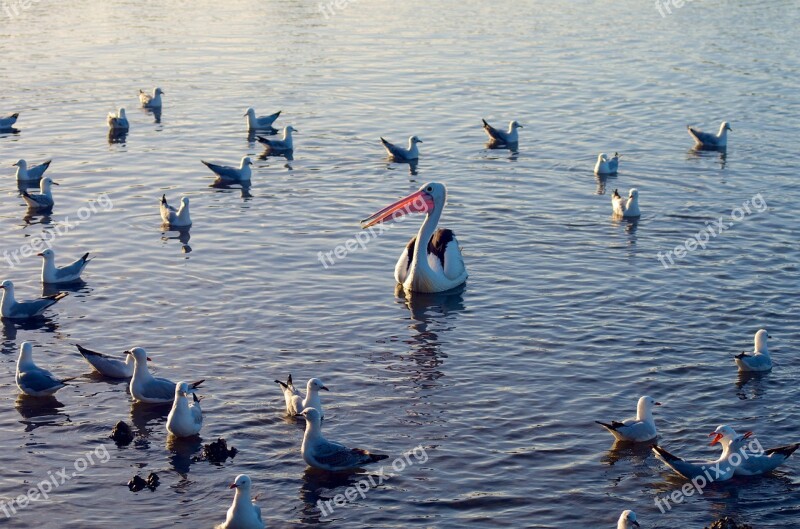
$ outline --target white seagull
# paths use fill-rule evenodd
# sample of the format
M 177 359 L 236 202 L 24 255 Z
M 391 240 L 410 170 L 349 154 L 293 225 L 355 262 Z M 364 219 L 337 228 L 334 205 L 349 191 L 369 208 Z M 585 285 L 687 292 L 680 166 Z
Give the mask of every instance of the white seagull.
M 130 392 L 135 401 L 139 402 L 164 404 L 173 402 L 176 389 L 176 383 L 167 379 L 153 377 L 149 371 L 147 364 L 148 357 L 146 351 L 140 347 L 136 347 L 126 352 L 134 357 L 135 365 L 134 372 L 130 382 Z M 190 389 L 196 389 L 204 381 L 202 380 L 188 384 Z
M 98 352 L 90 350 L 76 343 L 76 346 L 80 353 L 95 371 L 104 376 L 117 379 L 130 379 L 133 375 L 135 362 L 133 356 L 126 354 L 123 360 Z
M 634 527 L 640 527 L 635 512 L 631 510 L 624 510 L 621 514 L 618 521 L 617 529 L 631 529 Z
M 169 433 L 177 437 L 190 437 L 196 435 L 200 432 L 203 420 L 200 402 L 195 393 L 197 387 L 182 380 L 175 385 L 173 406 L 168 416 L 166 424 L 166 428 Z M 190 405 L 187 397 L 191 393 L 193 401 Z
M 630 188 L 627 200 L 619 195 L 618 191 L 616 188 L 612 195 L 612 206 L 614 215 L 629 218 L 641 216 L 638 199 L 638 190 L 635 188 Z
M 226 521 L 217 527 L 217 529 L 264 529 L 265 526 L 262 520 L 261 514 L 261 510 L 251 498 L 251 480 L 248 475 L 242 474 L 236 477 L 234 483 L 230 484 L 230 489 L 235 489 L 235 494 L 233 502 L 227 512 Z
M 261 136 L 257 136 L 258 141 L 264 145 L 268 152 L 284 152 L 293 150 L 292 132 L 299 132 L 293 126 L 289 125 L 283 128 L 283 137 L 281 140 L 273 139 L 269 139 Z
M 211 163 L 201 160 L 202 163 L 207 166 L 210 170 L 216 174 L 221 181 L 234 183 L 241 182 L 250 182 L 252 174 L 251 167 L 253 164 L 251 158 L 246 156 L 241 159 L 239 168 L 228 166 L 224 166 Z
M 56 267 L 55 262 L 55 255 L 53 250 L 49 248 L 36 255 L 43 258 L 42 274 L 41 277 L 43 283 L 52 284 L 59 284 L 76 282 L 81 280 L 80 275 L 90 260 L 88 251 L 82 257 L 68 265 L 61 267 Z
M 21 159 L 12 165 L 17 167 L 16 174 L 17 181 L 22 182 L 39 181 L 52 162 L 52 160 L 47 160 L 41 164 L 28 167 L 26 160 Z
M 598 175 L 615 175 L 618 171 L 619 159 L 622 155 L 616 152 L 612 158 L 609 158 L 606 153 L 599 153 L 596 164 L 593 172 Z
M 0 129 L 4 129 L 13 127 L 19 117 L 19 113 L 15 113 L 7 116 L 0 117 Z
M 657 458 L 663 462 L 678 474 L 690 480 L 702 475 L 705 475 L 709 482 L 725 481 L 733 477 L 735 468 L 730 461 L 731 456 L 737 453 L 735 449 L 738 445 L 740 438 L 732 428 L 725 425 L 720 425 L 708 437 L 713 437 L 710 446 L 720 443 L 723 449 L 722 453 L 718 459 L 713 461 L 695 460 L 688 461 L 673 455 L 658 445 L 653 445 L 652 450 Z
M 116 132 L 121 132 L 129 130 L 129 122 L 126 116 L 125 108 L 119 108 L 118 113 L 108 113 L 107 121 L 109 128 Z
M 653 406 L 659 406 L 662 404 L 651 397 L 647 396 L 643 396 L 638 400 L 637 407 L 637 414 L 635 418 L 627 419 L 621 422 L 612 420 L 610 424 L 599 421 L 594 421 L 605 427 L 617 440 L 633 442 L 644 442 L 657 438 L 657 431 L 653 416 Z
M 484 129 L 492 142 L 507 144 L 514 144 L 518 143 L 518 129 L 523 128 L 517 121 L 511 121 L 509 124 L 508 131 L 503 131 L 495 128 L 488 124 L 486 120 L 482 119 Z
M 251 107 L 246 110 L 244 115 L 247 119 L 246 121 L 248 130 L 251 131 L 263 130 L 274 131 L 273 124 L 280 115 L 282 110 L 270 115 L 257 117 L 254 109 Z
M 363 230 L 374 225 L 396 219 L 408 213 L 427 213 L 416 237 L 410 240 L 400 257 L 395 268 L 395 280 L 407 290 L 430 293 L 441 292 L 455 288 L 464 283 L 468 277 L 459 245 L 453 232 L 448 229 L 436 229 L 445 205 L 447 192 L 443 184 L 433 182 L 422 185 L 417 191 L 377 212 L 368 218 L 361 221 Z
M 408 148 L 406 149 L 391 143 L 382 137 L 380 139 L 388 154 L 391 159 L 396 162 L 406 162 L 418 160 L 419 156 L 419 152 L 417 144 L 424 142 L 416 136 L 411 136 L 408 141 Z
M 162 95 L 165 95 L 161 88 L 157 87 L 153 89 L 153 94 L 152 96 L 148 94 L 141 90 L 139 90 L 139 97 L 142 107 L 147 108 L 156 109 L 160 109 L 162 106 Z
M 732 449 L 742 454 L 742 461 L 735 469 L 735 475 L 740 476 L 754 476 L 764 474 L 776 469 L 782 464 L 800 447 L 800 443 L 796 443 L 789 445 L 768 449 L 755 453 L 748 451 L 744 441 L 752 437 L 752 432 L 749 431 L 740 436 L 736 436 L 736 440 Z
M 311 407 L 317 409 L 320 413 L 322 418 L 324 418 L 319 391 L 322 390 L 329 391 L 322 381 L 316 378 L 309 379 L 307 383 L 305 399 L 302 395 L 293 385 L 291 373 L 285 383 L 275 379 L 275 382 L 280 385 L 284 395 L 286 407 L 286 414 L 290 416 L 299 415 L 304 410 Z
M 64 292 L 49 296 L 27 301 L 16 301 L 14 293 L 14 284 L 9 280 L 4 280 L 0 285 L 0 289 L 3 289 L 2 301 L 0 304 L 0 311 L 2 314 L 2 318 L 15 319 L 27 319 L 39 316 L 48 308 L 69 294 Z
M 388 455 L 372 454 L 365 450 L 357 448 L 350 449 L 338 443 L 328 441 L 322 436 L 321 427 L 321 414 L 316 408 L 307 408 L 302 413 L 307 422 L 301 449 L 302 457 L 307 464 L 318 469 L 333 471 L 342 471 L 354 469 L 388 458 Z
M 21 344 L 19 357 L 17 364 L 15 380 L 18 387 L 21 391 L 27 395 L 37 397 L 49 396 L 55 393 L 60 389 L 66 386 L 66 382 L 74 379 L 58 379 L 52 375 L 49 371 L 36 366 L 32 358 L 32 344 L 26 341 Z
M 181 204 L 179 209 L 169 205 L 164 194 L 163 193 L 160 205 L 160 210 L 162 221 L 172 227 L 188 227 L 192 225 L 189 208 L 189 197 L 181 197 Z
M 756 372 L 767 371 L 772 368 L 772 362 L 767 345 L 768 334 L 766 330 L 761 329 L 755 333 L 754 342 L 754 350 L 752 355 L 743 352 L 735 356 L 735 361 L 740 371 L 747 371 Z
M 727 132 L 732 130 L 728 122 L 722 122 L 720 126 L 719 132 L 715 134 L 703 132 L 690 126 L 687 127 L 689 133 L 695 141 L 698 148 L 715 149 L 724 149 L 727 145 Z
M 48 177 L 43 177 L 40 182 L 40 194 L 31 194 L 24 190 L 22 192 L 23 199 L 31 209 L 48 210 L 54 206 L 54 200 L 52 194 L 52 185 L 60 185 Z

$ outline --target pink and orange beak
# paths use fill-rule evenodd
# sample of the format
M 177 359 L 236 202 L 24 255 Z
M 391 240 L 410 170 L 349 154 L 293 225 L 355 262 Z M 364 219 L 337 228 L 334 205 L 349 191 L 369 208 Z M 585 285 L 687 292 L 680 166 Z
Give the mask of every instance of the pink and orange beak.
M 709 437 L 714 436 L 714 437 L 708 446 L 712 446 L 718 443 L 724 436 L 723 434 L 715 433 L 717 432 L 713 432 L 709 434 Z
M 404 215 L 412 213 L 426 213 L 430 211 L 434 208 L 434 204 L 432 196 L 424 190 L 419 190 L 377 212 L 368 218 L 361 221 L 363 230 L 377 224 L 396 219 Z
M 236 483 L 232 483 L 231 485 L 230 483 L 229 489 L 233 489 L 237 488 L 237 487 Z

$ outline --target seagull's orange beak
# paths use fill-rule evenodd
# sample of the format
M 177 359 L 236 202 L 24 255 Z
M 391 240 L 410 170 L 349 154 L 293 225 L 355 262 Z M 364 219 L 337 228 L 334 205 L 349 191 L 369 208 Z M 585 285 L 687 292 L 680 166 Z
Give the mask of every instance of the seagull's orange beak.
M 711 442 L 709 446 L 712 446 L 716 444 L 724 437 L 723 434 L 713 432 L 708 436 L 714 436 L 714 438 Z
M 743 439 L 747 439 L 754 435 L 752 431 L 748 431 L 743 434 Z
M 235 483 L 231 483 L 233 484 L 230 484 L 229 489 L 233 489 L 237 488 L 237 485 Z
M 412 213 L 426 213 L 434 208 L 434 204 L 432 196 L 424 191 L 417 191 L 377 212 L 368 218 L 361 221 L 363 230 L 376 224 L 396 219 L 404 215 Z

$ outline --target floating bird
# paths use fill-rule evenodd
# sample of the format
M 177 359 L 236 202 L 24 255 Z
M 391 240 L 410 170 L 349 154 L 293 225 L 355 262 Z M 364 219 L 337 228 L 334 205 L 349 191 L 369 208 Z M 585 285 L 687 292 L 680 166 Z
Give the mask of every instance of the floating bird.
M 770 370 L 772 367 L 772 362 L 767 345 L 768 334 L 766 330 L 761 329 L 755 334 L 754 341 L 754 350 L 752 355 L 743 352 L 735 356 L 735 361 L 740 371 L 750 371 L 757 372 Z
M 619 159 L 622 155 L 615 152 L 614 156 L 609 159 L 607 153 L 599 153 L 596 164 L 593 172 L 598 175 L 613 175 L 617 174 L 618 170 Z
M 90 260 L 88 251 L 80 258 L 67 266 L 61 267 L 55 267 L 55 255 L 53 250 L 49 248 L 36 255 L 43 258 L 42 274 L 41 278 L 43 283 L 52 284 L 59 284 L 76 282 L 81 280 L 80 275 Z
M 126 354 L 124 360 L 101 353 L 87 349 L 79 344 L 75 344 L 78 350 L 95 371 L 104 376 L 117 379 L 130 379 L 133 375 L 135 362 L 133 356 Z
M 164 194 L 162 197 L 160 204 L 160 211 L 163 222 L 170 225 L 172 227 L 188 227 L 192 225 L 189 208 L 189 197 L 181 197 L 181 205 L 179 209 L 177 209 L 169 205 Z
M 446 291 L 459 286 L 465 282 L 468 276 L 458 242 L 450 229 L 436 229 L 446 202 L 446 188 L 443 184 L 432 182 L 422 185 L 419 190 L 381 210 L 362 221 L 362 228 L 366 229 L 377 224 L 398 218 L 408 213 L 427 213 L 417 235 L 411 239 L 402 253 L 395 267 L 395 280 L 407 290 L 431 293 Z
M 64 292 L 34 300 L 24 301 L 16 301 L 14 293 L 14 284 L 9 280 L 5 280 L 0 285 L 0 289 L 3 289 L 2 301 L 0 305 L 0 311 L 2 314 L 2 318 L 15 319 L 27 319 L 39 316 L 48 308 L 69 294 Z
M 48 396 L 52 395 L 62 388 L 66 386 L 66 383 L 74 378 L 62 379 L 58 379 L 52 375 L 49 371 L 36 366 L 32 358 L 32 344 L 26 341 L 21 344 L 19 357 L 17 364 L 15 380 L 18 387 L 22 392 L 29 396 L 38 397 Z
M 734 476 L 735 467 L 730 463 L 731 456 L 737 454 L 732 448 L 733 444 L 739 441 L 739 437 L 731 427 L 724 425 L 720 425 L 708 436 L 713 438 L 710 445 L 721 444 L 723 451 L 719 458 L 713 461 L 692 460 L 688 461 L 673 455 L 658 445 L 653 445 L 652 450 L 657 457 L 674 471 L 680 475 L 690 480 L 702 475 L 705 475 L 709 482 L 725 481 Z
M 148 357 L 146 351 L 139 346 L 125 352 L 133 356 L 135 363 L 134 372 L 130 382 L 130 392 L 135 401 L 139 402 L 164 404 L 173 402 L 176 389 L 176 383 L 167 379 L 153 377 L 149 371 L 147 364 Z M 200 380 L 189 384 L 189 388 L 193 390 L 200 386 L 203 380 Z
M 727 132 L 732 130 L 728 122 L 722 122 L 718 133 L 716 134 L 702 132 L 690 126 L 687 127 L 688 133 L 692 136 L 696 143 L 696 148 L 707 149 L 724 149 L 727 145 Z
M 152 96 L 148 94 L 141 90 L 139 90 L 139 97 L 142 107 L 146 108 L 155 109 L 160 109 L 162 106 L 162 100 L 161 96 L 165 94 L 161 88 L 154 88 Z
M 52 162 L 52 160 L 48 160 L 39 165 L 35 165 L 28 167 L 27 162 L 23 159 L 21 159 L 12 165 L 17 167 L 16 176 L 18 182 L 39 181 Z
M 247 126 L 249 131 L 267 130 L 273 132 L 273 133 L 278 131 L 273 128 L 273 124 L 281 114 L 281 110 L 273 114 L 266 116 L 257 117 L 254 109 L 252 107 L 247 109 L 244 115 L 247 117 Z
M 634 527 L 640 527 L 635 512 L 631 510 L 624 510 L 619 517 L 617 529 L 631 529 Z
M 211 163 L 201 160 L 201 162 L 217 175 L 220 180 L 224 182 L 234 183 L 243 182 L 250 182 L 252 173 L 251 168 L 253 164 L 251 158 L 246 156 L 241 159 L 239 168 L 228 166 L 224 166 Z
M 129 130 L 129 122 L 126 116 L 125 108 L 120 108 L 116 114 L 112 113 L 108 113 L 107 121 L 109 128 L 116 132 L 125 132 Z
M 742 435 L 736 437 L 732 450 L 740 453 L 742 457 L 740 464 L 735 467 L 734 475 L 741 476 L 754 476 L 764 474 L 776 469 L 782 464 L 800 447 L 800 443 L 774 448 L 759 451 L 755 453 L 747 450 L 744 445 L 746 440 L 752 436 L 752 432 L 748 431 Z
M 173 406 L 168 416 L 166 424 L 166 428 L 169 433 L 177 437 L 190 437 L 198 434 L 201 430 L 203 419 L 200 404 L 200 399 L 195 395 L 196 387 L 194 386 L 190 387 L 189 383 L 182 381 L 175 384 Z M 190 404 L 187 397 L 192 394 L 193 402 Z
M 409 147 L 405 149 L 391 143 L 382 137 L 380 139 L 388 154 L 391 159 L 396 162 L 408 162 L 418 160 L 419 156 L 418 143 L 423 143 L 423 141 L 416 136 L 411 136 L 408 141 Z
M 268 152 L 285 152 L 293 150 L 292 132 L 299 132 L 293 126 L 289 125 L 283 128 L 283 138 L 280 140 L 265 138 L 261 136 L 256 136 L 259 142 L 266 146 Z
M 41 210 L 50 210 L 54 205 L 54 200 L 52 194 L 52 185 L 60 185 L 48 177 L 43 177 L 40 182 L 40 194 L 31 194 L 24 190 L 22 192 L 22 197 L 30 209 Z
M 617 189 L 615 189 L 612 195 L 612 206 L 614 215 L 628 218 L 633 217 L 640 217 L 641 215 L 638 200 L 638 190 L 635 188 L 630 188 L 627 200 L 626 200 L 620 196 Z
M 217 527 L 217 529 L 264 529 L 264 524 L 261 517 L 261 510 L 251 498 L 251 480 L 248 475 L 242 474 L 236 477 L 234 483 L 230 484 L 230 489 L 235 489 L 235 494 L 233 502 L 227 513 L 226 521 Z
M 274 381 L 281 386 L 284 395 L 287 415 L 292 416 L 298 415 L 307 408 L 316 408 L 320 413 L 322 418 L 324 418 L 319 391 L 322 390 L 329 391 L 322 381 L 316 378 L 309 379 L 307 383 L 307 391 L 305 399 L 301 394 L 293 385 L 291 373 L 286 383 L 276 380 Z
M 657 438 L 657 431 L 653 416 L 653 406 L 659 406 L 662 404 L 651 397 L 647 396 L 643 396 L 638 400 L 637 407 L 637 414 L 635 418 L 626 419 L 622 422 L 616 421 L 612 421 L 610 424 L 599 421 L 594 422 L 605 427 L 618 441 L 642 442 L 651 440 Z
M 19 117 L 19 113 L 15 113 L 7 116 L 0 117 L 0 129 L 4 129 L 13 127 Z
M 517 121 L 510 121 L 507 132 L 497 129 L 488 124 L 486 120 L 482 119 L 484 129 L 492 142 L 507 144 L 514 144 L 518 143 L 518 129 L 523 128 Z
M 350 449 L 340 444 L 328 441 L 322 436 L 321 427 L 321 413 L 315 408 L 307 408 L 301 413 L 307 421 L 301 451 L 303 458 L 308 465 L 319 469 L 331 471 L 341 471 L 355 469 L 388 458 L 387 455 L 372 454 L 365 450 L 357 448 Z

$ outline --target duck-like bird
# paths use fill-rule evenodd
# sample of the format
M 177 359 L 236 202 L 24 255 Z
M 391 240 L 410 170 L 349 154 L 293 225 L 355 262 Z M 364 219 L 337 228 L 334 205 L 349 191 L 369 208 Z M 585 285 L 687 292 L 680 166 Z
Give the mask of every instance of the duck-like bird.
M 613 213 L 615 216 L 629 218 L 641 216 L 638 200 L 638 190 L 635 188 L 630 188 L 627 200 L 620 196 L 616 188 L 611 196 Z
M 143 108 L 158 109 L 162 108 L 162 98 L 161 96 L 165 94 L 161 88 L 157 87 L 153 89 L 153 93 L 154 94 L 150 95 L 143 91 L 139 89 L 139 99 L 141 104 Z
M 280 115 L 282 111 L 279 111 L 273 114 L 266 116 L 256 116 L 255 110 L 252 107 L 247 109 L 244 115 L 247 119 L 246 120 L 248 130 L 251 131 L 265 130 L 274 133 L 278 131 L 273 126 L 274 123 Z
M 768 334 L 766 330 L 761 329 L 755 334 L 754 341 L 754 349 L 753 354 L 741 353 L 735 357 L 735 361 L 740 371 L 745 371 L 756 372 L 767 371 L 772 368 L 772 362 L 767 345 Z
M 509 123 L 508 131 L 503 131 L 495 128 L 488 124 L 486 120 L 482 119 L 484 129 L 489 137 L 491 142 L 505 144 L 514 144 L 518 143 L 518 129 L 523 128 L 524 127 L 514 120 Z
M 162 197 L 160 204 L 160 211 L 163 222 L 175 228 L 184 227 L 188 227 L 192 225 L 189 209 L 189 201 L 188 197 L 181 197 L 181 205 L 179 209 L 177 209 L 173 206 L 169 205 L 164 194 Z
M 14 293 L 14 284 L 9 280 L 4 280 L 0 285 L 0 287 L 3 291 L 2 302 L 0 302 L 0 310 L 2 318 L 22 320 L 41 316 L 44 311 L 68 295 L 68 293 L 64 292 L 30 301 L 16 301 Z
M 43 263 L 41 279 L 43 283 L 50 284 L 63 284 L 81 281 L 81 274 L 86 266 L 91 260 L 87 251 L 82 257 L 68 265 L 61 267 L 55 266 L 55 255 L 52 249 L 48 248 L 37 255 L 43 258 Z
M 662 404 L 651 397 L 647 396 L 643 396 L 638 400 L 637 407 L 637 413 L 636 417 L 625 420 L 621 422 L 612 420 L 610 424 L 599 421 L 594 422 L 603 426 L 619 441 L 642 442 L 651 440 L 657 438 L 657 431 L 653 416 L 653 406 L 659 406 Z
M 416 136 L 410 136 L 408 142 L 408 148 L 406 149 L 391 143 L 382 137 L 380 139 L 388 154 L 391 160 L 398 162 L 408 162 L 418 160 L 419 156 L 419 152 L 417 144 L 424 142 Z
M 619 159 L 622 155 L 616 152 L 615 152 L 613 157 L 610 159 L 606 153 L 599 153 L 596 164 L 593 172 L 598 175 L 615 175 L 618 171 Z
M 54 200 L 52 194 L 52 185 L 60 185 L 48 177 L 44 177 L 40 182 L 40 194 L 33 194 L 29 193 L 25 190 L 22 191 L 23 200 L 27 203 L 28 207 L 33 210 L 50 210 L 54 205 Z
M 107 119 L 107 123 L 110 129 L 116 132 L 125 132 L 129 130 L 129 122 L 126 116 L 126 112 L 124 108 L 119 108 L 118 113 L 109 113 Z
M 285 383 L 275 379 L 275 382 L 280 385 L 284 395 L 286 407 L 286 414 L 289 416 L 295 416 L 301 414 L 304 409 L 311 407 L 316 408 L 324 419 L 319 390 L 329 391 L 322 381 L 316 378 L 309 379 L 307 383 L 307 391 L 305 399 L 302 395 L 293 385 L 291 373 Z
M 51 164 L 52 160 L 48 160 L 38 165 L 33 165 L 29 167 L 25 159 L 21 159 L 12 165 L 17 167 L 16 176 L 18 182 L 39 181 Z
M 379 211 L 366 219 L 362 220 L 362 228 L 366 229 L 377 224 L 393 220 L 410 213 L 427 213 L 416 237 L 412 238 L 401 255 L 395 267 L 395 280 L 408 291 L 427 293 L 443 292 L 457 287 L 464 283 L 468 277 L 460 247 L 453 232 L 448 229 L 436 229 L 445 205 L 447 192 L 444 184 L 431 182 L 423 185 L 417 191 Z
M 321 416 L 318 410 L 314 408 L 308 408 L 302 412 L 307 422 L 301 449 L 302 457 L 307 464 L 318 469 L 333 471 L 342 471 L 356 469 L 375 462 L 387 459 L 387 455 L 374 454 L 359 448 L 350 449 L 341 444 L 329 441 L 323 437 L 321 430 Z
M 703 149 L 724 149 L 727 145 L 727 132 L 732 130 L 729 123 L 727 121 L 721 123 L 719 131 L 717 134 L 703 132 L 690 126 L 687 126 L 688 132 L 696 142 L 695 147 Z

